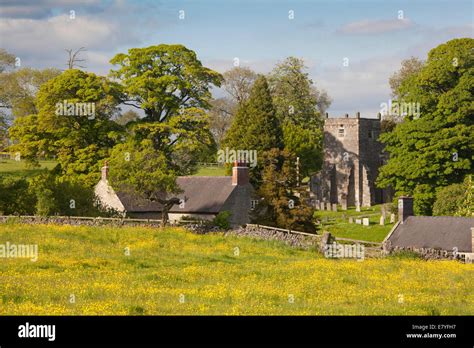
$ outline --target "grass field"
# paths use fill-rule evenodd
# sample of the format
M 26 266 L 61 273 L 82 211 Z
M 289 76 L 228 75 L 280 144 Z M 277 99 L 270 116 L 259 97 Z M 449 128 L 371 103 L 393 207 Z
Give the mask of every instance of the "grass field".
M 226 172 L 225 167 L 201 167 L 203 166 L 199 167 L 197 173 L 193 175 L 198 176 L 225 176 L 226 174 Z
M 40 172 L 44 168 L 51 169 L 55 166 L 57 162 L 53 161 L 39 161 L 41 168 L 28 168 L 25 161 L 17 161 L 8 159 L 0 159 L 0 175 L 10 175 L 19 177 L 20 176 L 30 176 Z M 226 175 L 224 167 L 199 167 L 197 173 L 193 175 L 200 176 L 224 176 Z
M 230 314 L 347 315 L 474 315 L 474 266 L 451 261 L 427 261 L 405 258 L 367 259 L 363 261 L 326 259 L 315 252 L 294 249 L 279 243 L 239 237 L 226 237 L 221 234 L 197 235 L 178 229 L 83 227 L 44 225 L 25 225 L 9 223 L 0 225 L 0 244 L 38 244 L 39 254 L 36 263 L 24 258 L 0 258 L 0 315 L 13 315 L 55 314 L 64 315 L 137 315 Z
M 334 236 L 339 237 L 363 240 L 377 242 L 382 242 L 394 225 L 389 223 L 389 217 L 383 226 L 380 225 L 381 205 L 376 205 L 371 207 L 361 209 L 361 212 L 356 212 L 354 207 L 350 207 L 347 211 L 340 211 L 336 212 L 330 211 L 315 211 L 315 217 L 320 220 L 327 219 L 327 221 L 322 221 L 321 230 L 331 232 Z M 365 226 L 353 223 L 351 225 L 348 221 L 349 217 L 368 217 L 370 222 L 370 226 Z
M 7 159 L 0 159 L 0 175 L 8 175 L 20 177 L 21 176 L 30 176 L 38 173 L 45 168 L 52 169 L 56 165 L 56 161 L 39 161 L 40 168 L 28 168 L 25 161 L 18 161 Z

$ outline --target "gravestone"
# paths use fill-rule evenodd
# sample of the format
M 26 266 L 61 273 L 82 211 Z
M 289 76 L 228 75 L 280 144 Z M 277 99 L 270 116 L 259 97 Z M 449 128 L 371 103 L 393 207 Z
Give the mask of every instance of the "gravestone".
M 327 211 L 331 211 L 331 203 L 327 202 L 329 203 L 326 203 L 326 209 Z
M 380 225 L 384 226 L 385 224 L 385 218 L 386 217 L 382 216 L 380 218 Z
M 386 217 L 386 207 L 384 203 L 381 208 L 381 213 L 383 218 L 385 219 Z
M 391 224 L 395 223 L 395 214 L 392 213 L 390 216 L 390 222 Z
M 363 218 L 363 225 L 365 226 L 369 226 L 369 218 Z
M 358 203 L 356 203 L 356 212 L 360 212 L 361 211 L 360 204 Z
M 360 219 L 355 219 L 355 223 L 358 224 L 362 224 L 362 220 Z
M 353 217 L 349 217 L 349 222 L 350 224 L 354 223 L 354 221 Z
M 338 204 L 334 203 L 332 205 L 332 211 L 337 212 L 337 205 Z
M 341 208 L 343 211 L 347 210 L 347 199 L 342 199 L 341 202 Z
M 322 212 L 325 208 L 325 203 L 324 202 L 320 202 L 320 210 L 322 210 Z

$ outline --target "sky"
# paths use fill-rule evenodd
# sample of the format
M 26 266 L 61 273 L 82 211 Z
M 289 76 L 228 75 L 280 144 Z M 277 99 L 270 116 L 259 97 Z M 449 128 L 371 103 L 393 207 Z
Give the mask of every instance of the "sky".
M 145 47 L 158 44 L 182 44 L 196 52 L 203 65 L 222 73 L 232 68 L 237 57 L 240 64 L 261 73 L 269 73 L 276 64 L 291 55 L 304 59 L 310 76 L 317 87 L 326 90 L 333 101 L 328 111 L 332 118 L 361 111 L 361 117 L 376 117 L 382 103 L 387 103 L 390 96 L 389 77 L 400 68 L 401 60 L 414 56 L 425 60 L 430 49 L 453 38 L 474 37 L 474 0 L 409 0 L 405 1 L 373 0 L 286 0 L 245 0 L 176 0 L 170 1 L 128 0 L 0 0 L 0 46 L 21 59 L 21 65 L 36 68 L 55 67 L 64 70 L 67 59 L 66 49 L 87 48 L 83 55 L 85 70 L 104 75 L 113 67 L 108 61 L 116 54 L 137 47 Z M 222 91 L 214 90 L 215 97 L 222 96 Z

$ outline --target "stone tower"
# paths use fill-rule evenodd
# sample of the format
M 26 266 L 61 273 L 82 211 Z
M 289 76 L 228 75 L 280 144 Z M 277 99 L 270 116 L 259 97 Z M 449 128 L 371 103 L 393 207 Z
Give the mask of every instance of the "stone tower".
M 357 112 L 356 117 L 351 119 L 347 113 L 344 118 L 330 118 L 326 115 L 324 130 L 324 157 L 322 171 L 312 178 L 312 190 L 320 202 L 337 203 L 343 206 L 368 206 L 391 201 L 389 193 L 375 187 L 375 182 L 380 167 L 384 162 L 383 145 L 377 140 L 381 131 L 381 121 L 380 116 L 375 119 L 359 118 L 361 113 Z

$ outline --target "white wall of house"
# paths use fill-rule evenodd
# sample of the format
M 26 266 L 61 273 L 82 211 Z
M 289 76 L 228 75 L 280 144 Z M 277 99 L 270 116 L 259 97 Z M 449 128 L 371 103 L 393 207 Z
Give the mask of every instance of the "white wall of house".
M 125 209 L 123 205 L 113 189 L 106 180 L 100 180 L 98 184 L 96 185 L 94 190 L 95 194 L 100 200 L 102 204 L 119 212 L 125 212 Z

